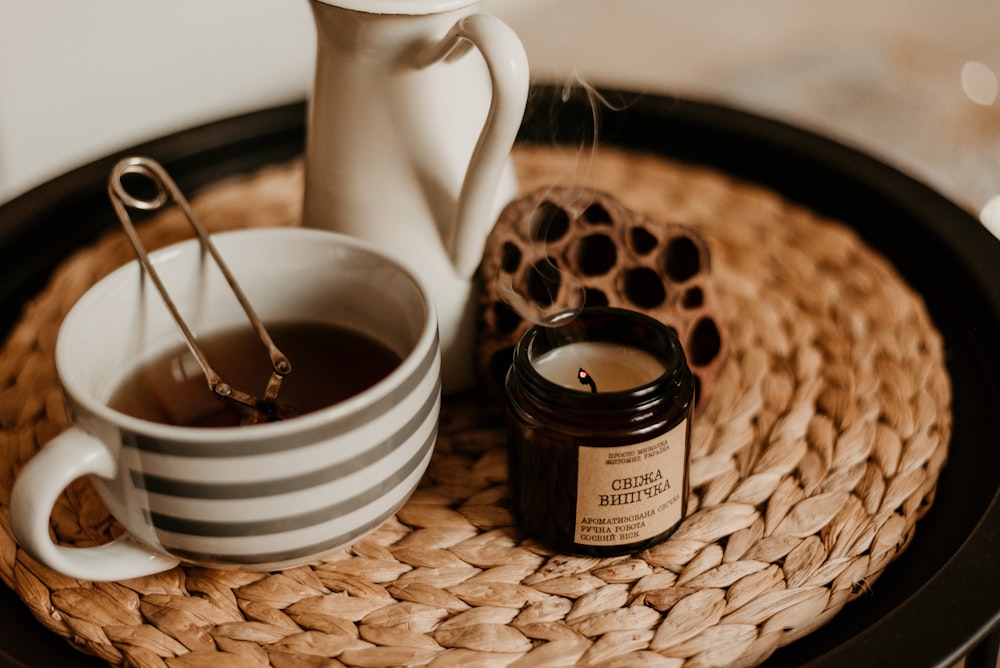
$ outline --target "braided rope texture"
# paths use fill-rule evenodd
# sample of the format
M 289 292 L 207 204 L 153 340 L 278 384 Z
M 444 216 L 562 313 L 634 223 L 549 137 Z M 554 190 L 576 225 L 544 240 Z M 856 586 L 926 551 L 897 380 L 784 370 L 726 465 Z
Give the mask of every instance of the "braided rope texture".
M 475 396 L 447 399 L 434 458 L 421 485 L 403 509 L 366 539 L 320 562 L 279 573 L 252 573 L 183 566 L 157 575 L 112 583 L 77 581 L 44 568 L 19 549 L 11 535 L 8 506 L 11 484 L 22 464 L 67 424 L 53 362 L 55 335 L 65 311 L 92 283 L 133 256 L 122 235 L 114 232 L 69 258 L 26 310 L 0 352 L 0 575 L 42 624 L 77 648 L 114 664 L 145 667 L 310 666 L 751 666 L 822 625 L 871 585 L 908 543 L 932 500 L 951 432 L 950 389 L 940 339 L 918 295 L 851 231 L 762 189 L 712 171 L 606 147 L 590 155 L 558 148 L 519 146 L 514 156 L 525 193 L 549 184 L 598 187 L 654 220 L 689 224 L 703 235 L 712 252 L 712 279 L 731 347 L 712 399 L 693 427 L 690 513 L 672 538 L 638 555 L 602 559 L 553 554 L 518 532 L 508 511 L 502 407 Z M 296 162 L 212 185 L 192 198 L 194 210 L 210 230 L 296 223 L 301 209 L 302 165 Z M 53 513 L 52 533 L 67 546 L 101 543 L 120 531 L 88 482 L 80 480 L 63 495 Z M 177 212 L 166 212 L 141 225 L 144 242 L 154 248 L 189 235 Z

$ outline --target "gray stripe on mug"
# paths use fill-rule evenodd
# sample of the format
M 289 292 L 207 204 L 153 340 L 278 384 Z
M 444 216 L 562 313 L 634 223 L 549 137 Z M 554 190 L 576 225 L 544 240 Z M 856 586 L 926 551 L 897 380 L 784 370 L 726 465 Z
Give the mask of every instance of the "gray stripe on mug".
M 321 485 L 346 476 L 374 463 L 389 454 L 400 445 L 425 422 L 428 415 L 434 411 L 439 400 L 440 380 L 421 408 L 400 430 L 369 449 L 342 462 L 303 474 L 284 478 L 253 482 L 227 483 L 209 482 L 192 482 L 129 470 L 134 487 L 153 493 L 174 497 L 221 500 L 226 499 L 244 499 L 271 496 L 302 490 Z
M 222 566 L 232 564 L 256 565 L 270 563 L 278 564 L 307 557 L 321 558 L 331 551 L 346 545 L 376 528 L 395 514 L 405 504 L 405 498 L 381 515 L 368 522 L 345 533 L 312 545 L 286 550 L 263 553 L 230 555 L 226 554 L 200 552 L 179 548 L 164 546 L 173 556 L 197 563 Z
M 263 536 L 306 528 L 328 521 L 334 517 L 346 514 L 364 507 L 395 488 L 416 469 L 436 440 L 436 434 L 431 434 L 403 467 L 373 486 L 354 496 L 319 509 L 297 515 L 279 517 L 274 519 L 243 522 L 219 522 L 188 519 L 152 512 L 148 516 L 153 526 L 158 530 L 193 536 L 218 537 L 238 537 Z
M 123 445 L 147 452 L 186 457 L 223 458 L 284 452 L 309 445 L 323 439 L 333 437 L 360 427 L 386 412 L 414 390 L 425 378 L 429 370 L 437 360 L 439 335 L 435 333 L 435 341 L 415 371 L 396 389 L 372 405 L 332 424 L 321 424 L 307 431 L 257 440 L 218 443 L 193 442 L 181 440 L 154 438 L 122 428 L 120 436 Z

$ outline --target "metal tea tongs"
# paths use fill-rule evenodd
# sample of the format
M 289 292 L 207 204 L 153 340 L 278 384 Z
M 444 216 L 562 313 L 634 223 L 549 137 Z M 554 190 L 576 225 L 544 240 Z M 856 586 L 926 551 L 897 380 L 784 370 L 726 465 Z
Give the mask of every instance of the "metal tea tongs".
M 262 322 L 217 250 L 205 228 L 197 221 L 189 204 L 183 194 L 160 164 L 151 158 L 138 156 L 121 159 L 112 169 L 108 183 L 108 193 L 115 211 L 135 251 L 139 262 L 155 286 L 206 378 L 210 390 L 220 398 L 237 402 L 253 409 L 253 424 L 279 420 L 289 416 L 293 411 L 277 402 L 277 396 L 284 376 L 291 372 L 291 365 L 288 359 L 275 345 Z M 272 373 L 260 398 L 239 390 L 226 383 L 212 367 L 167 291 L 148 255 L 128 212 L 129 207 L 144 211 L 156 211 L 168 205 L 171 200 L 181 209 L 197 236 L 202 246 L 211 256 L 239 302 L 256 333 L 267 350 L 272 364 Z M 138 197 L 127 191 L 122 179 L 128 175 L 138 175 L 150 180 L 157 190 L 153 198 Z

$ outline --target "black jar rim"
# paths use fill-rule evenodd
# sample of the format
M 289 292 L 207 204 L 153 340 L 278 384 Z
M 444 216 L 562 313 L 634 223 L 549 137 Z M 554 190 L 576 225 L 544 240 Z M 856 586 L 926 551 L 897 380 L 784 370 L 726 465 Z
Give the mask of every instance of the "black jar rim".
M 512 365 L 508 373 L 508 393 L 515 379 L 535 401 L 570 412 L 611 412 L 634 409 L 669 398 L 676 398 L 692 380 L 682 346 L 675 330 L 645 314 L 627 309 L 601 306 L 584 308 L 577 313 L 569 311 L 557 314 L 542 324 L 535 325 L 527 331 L 515 347 Z M 644 384 L 627 390 L 593 393 L 582 385 L 580 390 L 559 385 L 540 374 L 531 362 L 552 349 L 578 341 L 612 342 L 633 346 L 657 356 L 665 365 L 664 373 Z

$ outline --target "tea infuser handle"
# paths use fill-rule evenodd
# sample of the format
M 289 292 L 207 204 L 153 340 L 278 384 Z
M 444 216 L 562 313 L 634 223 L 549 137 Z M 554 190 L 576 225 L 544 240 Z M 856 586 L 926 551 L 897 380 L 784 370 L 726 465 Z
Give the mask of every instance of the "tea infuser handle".
M 129 534 L 125 534 L 108 543 L 92 547 L 64 547 L 53 542 L 49 532 L 51 513 L 60 495 L 75 479 L 91 474 L 113 480 L 117 471 L 117 463 L 108 449 L 100 440 L 76 427 L 70 427 L 45 446 L 21 471 L 12 489 L 10 505 L 11 527 L 18 544 L 36 560 L 57 571 L 74 578 L 97 581 L 119 580 L 148 575 L 172 568 L 180 563 L 178 559 L 162 554 L 142 544 Z
M 205 250 L 209 252 L 269 354 L 274 372 L 263 399 L 274 401 L 281 378 L 291 372 L 291 362 L 276 346 L 259 317 L 213 243 L 208 232 L 197 219 L 183 194 L 161 165 L 150 157 L 132 156 L 120 160 L 112 169 L 108 183 L 108 192 L 111 202 L 144 270 L 153 283 L 204 374 L 211 390 L 220 397 L 234 400 L 257 410 L 262 404 L 260 400 L 225 383 L 211 366 L 166 288 L 151 261 L 128 212 L 129 207 L 140 210 L 153 211 L 160 209 L 172 200 L 181 209 Z M 140 175 L 150 180 L 156 189 L 155 196 L 144 198 L 136 196 L 127 189 L 123 181 L 127 175 Z
M 473 45 L 481 54 L 489 71 L 492 87 L 492 97 L 487 117 L 468 166 L 459 198 L 457 220 L 446 243 L 453 265 L 460 276 L 470 279 L 480 261 L 486 237 L 494 221 L 492 213 L 498 185 L 522 120 L 528 95 L 529 79 L 528 61 L 523 46 L 514 31 L 497 17 L 486 14 L 472 14 L 459 19 L 444 38 L 426 48 L 417 58 L 417 67 L 424 67 L 442 60 L 452 60 L 464 54 Z

